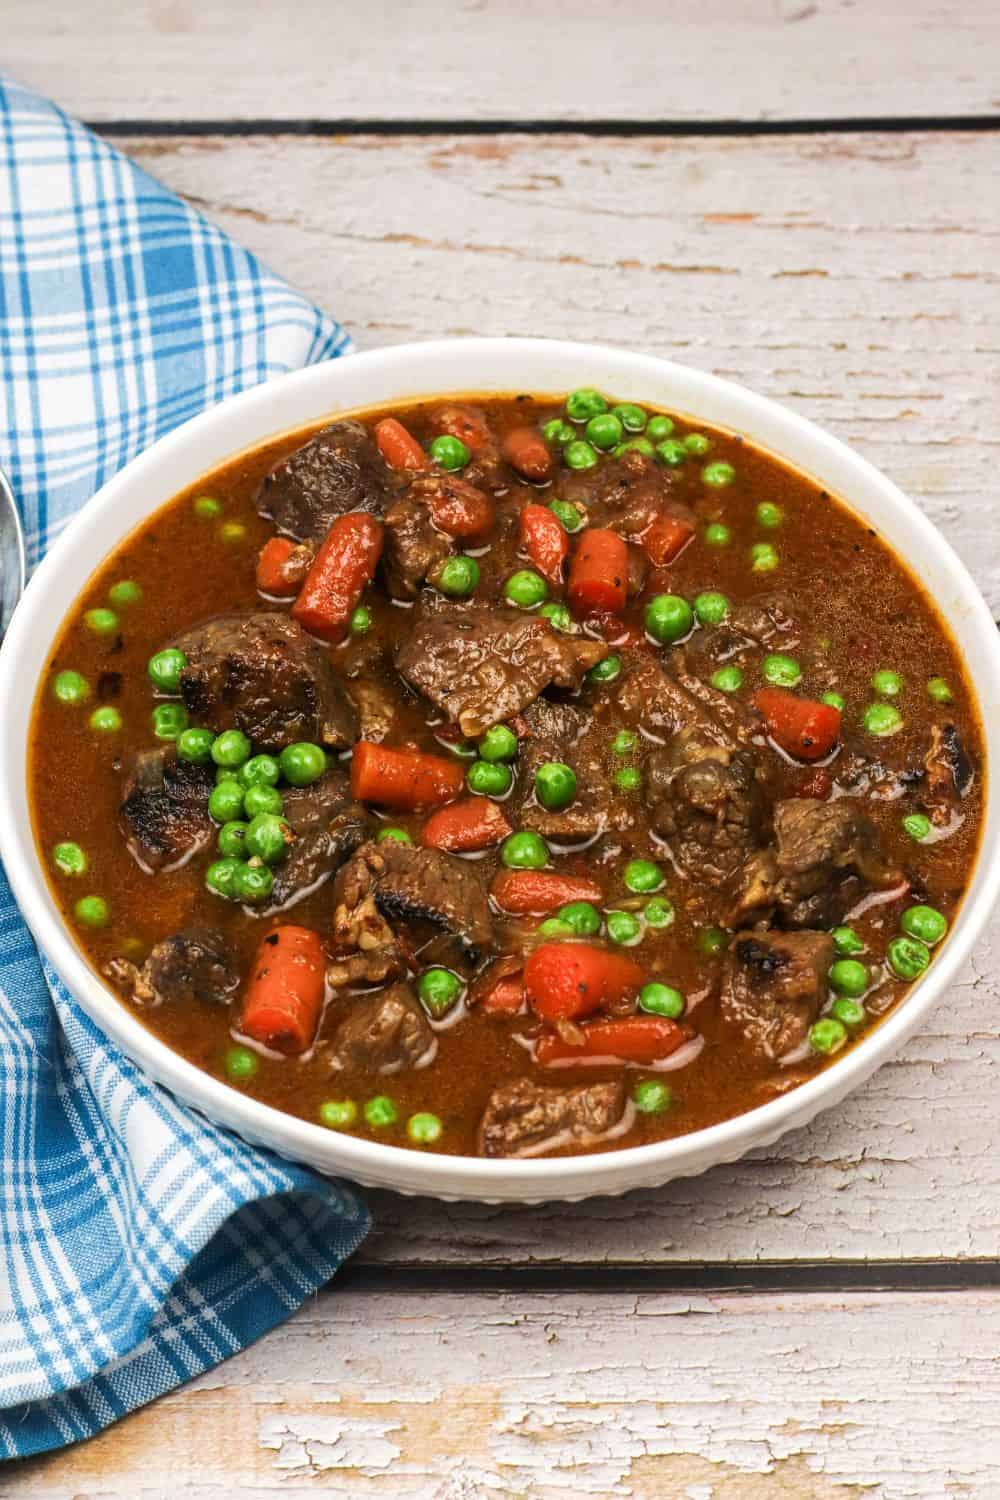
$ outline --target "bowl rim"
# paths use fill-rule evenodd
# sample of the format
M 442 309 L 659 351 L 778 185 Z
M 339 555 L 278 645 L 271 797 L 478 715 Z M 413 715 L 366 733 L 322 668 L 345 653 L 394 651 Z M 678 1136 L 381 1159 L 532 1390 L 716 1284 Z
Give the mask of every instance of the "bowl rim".
M 982 833 L 957 920 L 928 972 L 878 1025 L 837 1061 L 774 1100 L 700 1130 L 650 1144 L 563 1157 L 487 1158 L 424 1152 L 328 1130 L 238 1091 L 189 1062 L 143 1025 L 104 984 L 86 961 L 52 902 L 35 844 L 14 834 L 18 801 L 28 802 L 25 743 L 18 758 L 5 730 L 0 737 L 0 848 L 13 893 L 39 947 L 85 1012 L 140 1068 L 202 1114 L 280 1153 L 353 1178 L 424 1193 L 482 1198 L 501 1190 L 504 1197 L 559 1198 L 561 1188 L 588 1180 L 578 1197 L 612 1192 L 642 1181 L 660 1181 L 736 1157 L 847 1094 L 903 1044 L 955 976 L 990 914 L 1000 883 L 1000 828 L 989 831 L 991 792 L 987 781 Z M 244 449 L 295 430 L 295 424 L 274 431 L 266 418 L 279 386 L 287 397 L 322 389 L 333 371 L 365 369 L 377 378 L 418 359 L 429 370 L 424 400 L 472 389 L 546 389 L 541 370 L 536 387 L 523 377 L 507 386 L 436 380 L 431 372 L 459 356 L 491 368 L 565 359 L 583 370 L 598 365 L 602 382 L 611 388 L 616 367 L 631 384 L 647 373 L 651 387 L 672 379 L 689 391 L 692 414 L 710 397 L 729 402 L 740 421 L 710 423 L 745 433 L 750 441 L 781 458 L 781 449 L 753 437 L 755 419 L 802 440 L 822 459 L 845 466 L 905 518 L 914 542 L 909 554 L 887 541 L 916 576 L 916 559 L 929 550 L 960 589 L 970 631 L 981 634 L 992 668 L 990 683 L 974 683 L 987 748 L 991 729 L 982 705 L 989 696 L 1000 702 L 1000 654 L 995 623 L 977 586 L 949 543 L 916 505 L 874 465 L 810 420 L 736 382 L 653 355 L 564 339 L 476 337 L 402 344 L 296 370 L 230 397 L 185 422 L 130 461 L 81 508 L 49 550 L 29 583 L 0 652 L 0 704 L 17 692 L 20 658 L 37 633 L 50 649 L 67 611 L 47 616 L 49 582 L 68 566 L 80 537 L 100 529 L 105 516 L 154 464 L 190 453 L 191 484 L 208 468 L 197 460 L 199 441 L 235 412 L 253 418 L 258 434 Z M 141 508 L 104 548 L 105 557 L 169 499 Z M 858 515 L 857 502 L 839 490 L 835 497 Z M 93 572 L 91 567 L 71 591 L 74 601 Z M 940 616 L 952 630 L 948 610 L 938 601 Z M 385 404 L 422 397 L 382 397 Z M 352 409 L 335 400 L 329 413 Z M 809 468 L 785 456 L 807 475 Z

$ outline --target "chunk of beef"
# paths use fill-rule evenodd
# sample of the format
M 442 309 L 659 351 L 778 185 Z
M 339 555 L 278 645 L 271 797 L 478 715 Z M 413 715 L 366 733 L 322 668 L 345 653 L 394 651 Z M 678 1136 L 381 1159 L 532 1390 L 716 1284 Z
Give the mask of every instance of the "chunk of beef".
M 699 679 L 689 670 L 683 651 L 674 649 L 665 664 L 648 652 L 625 652 L 625 669 L 617 690 L 617 703 L 628 718 L 654 738 L 666 739 L 686 728 L 695 729 L 702 740 L 727 748 L 750 743 L 760 729 L 760 716 L 748 705 L 736 702 Z
M 881 852 L 876 828 L 857 802 L 847 798 L 826 802 L 801 797 L 776 803 L 774 810 L 775 844 L 748 859 L 739 884 L 739 893 L 728 924 L 734 926 L 776 914 L 784 926 L 796 928 L 836 925 L 867 889 L 889 889 L 902 883 L 903 875 L 887 863 Z
M 929 748 L 924 761 L 928 803 L 931 810 L 932 821 L 939 826 L 948 822 L 958 802 L 968 794 L 974 779 L 974 768 L 970 757 L 964 748 L 956 726 L 950 723 L 931 725 Z
M 349 678 L 348 691 L 357 714 L 359 723 L 358 738 L 380 744 L 392 736 L 396 727 L 397 701 L 388 686 L 376 677 L 359 675 Z M 361 670 L 380 670 L 380 663 L 373 663 Z
M 293 839 L 286 858 L 274 868 L 274 883 L 268 911 L 286 908 L 317 889 L 341 866 L 370 835 L 371 819 L 365 809 L 351 799 L 346 776 L 338 770 L 331 770 L 311 786 L 283 791 L 284 815 L 292 831 Z
M 771 651 L 786 651 L 795 649 L 800 645 L 801 631 L 792 613 L 789 599 L 781 593 L 769 593 L 734 604 L 724 622 L 717 626 L 699 631 L 686 648 L 692 668 L 701 675 L 709 676 L 720 665 L 749 650 L 759 648 Z
M 522 716 L 528 734 L 522 739 L 519 758 L 521 798 L 517 824 L 556 842 L 577 843 L 592 839 L 610 828 L 620 832 L 635 822 L 635 811 L 630 799 L 614 796 L 604 761 L 604 730 L 575 706 L 540 698 L 526 708 Z M 576 794 L 570 806 L 558 812 L 542 807 L 534 797 L 535 774 L 541 765 L 554 761 L 570 765 L 577 778 Z
M 721 1012 L 725 1021 L 739 1031 L 759 1060 L 775 1062 L 794 1052 L 804 1042 L 825 1001 L 827 992 L 827 974 L 834 955 L 833 940 L 828 933 L 807 931 L 795 933 L 738 932 L 730 945 L 723 977 Z
M 215 783 L 211 769 L 179 760 L 172 746 L 139 752 L 126 779 L 123 798 L 119 810 L 119 824 L 130 852 L 141 868 L 149 873 L 176 867 L 208 843 L 212 836 L 213 826 L 208 813 L 208 799 Z
M 415 598 L 421 586 L 436 566 L 453 554 L 453 540 L 435 527 L 426 503 L 414 485 L 395 502 L 385 516 L 385 539 L 383 566 L 388 593 L 395 599 L 405 601 Z
M 414 628 L 397 652 L 396 665 L 402 677 L 459 725 L 464 735 L 473 737 L 520 712 L 550 685 L 571 689 L 579 688 L 585 672 L 608 654 L 610 648 L 599 642 L 558 634 L 546 619 L 513 609 L 422 603 Z
M 342 749 L 356 740 L 357 718 L 337 679 L 323 649 L 283 612 L 259 612 L 248 615 L 221 615 L 177 636 L 170 644 L 183 651 L 189 661 L 180 676 L 181 695 L 192 718 L 218 731 L 235 727 L 245 732 L 257 750 L 277 751 L 294 742 L 304 740 Z
M 335 1032 L 329 1058 L 330 1070 L 350 1070 L 389 1075 L 430 1063 L 438 1047 L 432 1028 L 408 984 L 398 983 L 381 993 L 356 999 Z
M 669 746 L 653 752 L 647 763 L 646 799 L 651 809 L 653 829 L 668 842 L 675 861 L 690 878 L 719 888 L 727 883 L 758 843 L 763 815 L 763 803 L 753 752 L 746 750 L 734 751 L 705 742 L 695 730 L 683 730 Z
M 337 876 L 335 895 L 334 936 L 339 951 L 357 948 L 375 949 L 387 945 L 385 923 L 390 920 L 427 924 L 452 936 L 460 950 L 473 962 L 488 949 L 493 932 L 483 880 L 476 867 L 438 850 L 418 848 L 393 841 L 363 844 Z
M 345 419 L 322 430 L 277 465 L 265 479 L 258 500 L 258 510 L 274 521 L 278 529 L 300 541 L 310 541 L 318 545 L 325 537 L 333 521 L 345 513 L 361 510 L 381 517 L 400 484 L 383 460 L 364 426 L 355 421 Z
M 617 1127 L 629 1122 L 630 1111 L 623 1079 L 574 1087 L 543 1087 L 527 1079 L 520 1079 L 497 1088 L 488 1101 L 479 1129 L 479 1152 L 485 1157 L 533 1157 L 562 1147 L 592 1145 L 607 1137 Z
M 208 1003 L 222 1005 L 230 1003 L 240 983 L 240 975 L 229 945 L 222 933 L 214 929 L 192 927 L 159 941 L 141 968 L 122 958 L 112 959 L 105 969 L 108 976 L 131 992 L 132 1000 L 140 1005 Z

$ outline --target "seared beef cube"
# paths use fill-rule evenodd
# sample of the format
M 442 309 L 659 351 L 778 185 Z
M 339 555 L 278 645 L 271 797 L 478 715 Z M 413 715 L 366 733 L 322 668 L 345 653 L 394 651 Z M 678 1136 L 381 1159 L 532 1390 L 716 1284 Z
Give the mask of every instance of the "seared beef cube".
M 931 725 L 930 744 L 924 763 L 928 800 L 931 810 L 932 821 L 939 826 L 948 822 L 958 801 L 966 796 L 972 785 L 975 773 L 972 762 L 962 743 L 957 728 L 951 722 Z
M 752 649 L 761 648 L 771 651 L 788 651 L 798 648 L 801 638 L 801 631 L 792 613 L 789 599 L 781 593 L 771 593 L 733 604 L 723 623 L 715 627 L 700 630 L 685 647 L 691 666 L 699 675 L 710 676 L 722 664 Z
M 359 422 L 348 420 L 332 423 L 280 462 L 265 479 L 257 504 L 261 514 L 271 518 L 279 530 L 301 541 L 310 541 L 317 545 L 324 539 L 333 521 L 348 512 L 365 511 L 381 518 L 400 483 L 382 459 L 372 438 Z
M 421 586 L 436 566 L 453 554 L 453 540 L 435 527 L 425 500 L 421 498 L 417 487 L 413 486 L 395 502 L 385 517 L 385 543 L 383 565 L 388 592 L 393 598 L 405 601 L 415 598 Z
M 795 1051 L 805 1040 L 827 997 L 827 975 L 835 954 L 831 935 L 812 931 L 794 933 L 738 932 L 730 945 L 723 977 L 721 1011 L 725 1020 L 739 1031 L 759 1060 L 774 1062 Z
M 240 983 L 240 975 L 230 948 L 223 934 L 214 929 L 190 927 L 158 942 L 141 968 L 124 959 L 111 959 L 106 969 L 108 976 L 131 992 L 132 1001 L 140 1005 L 155 1005 L 163 1003 L 186 1005 L 201 1003 L 229 1005 Z
M 334 932 L 339 951 L 380 949 L 393 939 L 391 930 L 384 925 L 389 921 L 420 922 L 445 931 L 455 939 L 459 949 L 473 962 L 488 949 L 492 934 L 492 924 L 482 877 L 475 867 L 438 850 L 418 848 L 393 841 L 363 844 L 336 878 Z
M 648 652 L 625 652 L 625 671 L 617 690 L 617 702 L 631 722 L 658 738 L 667 738 L 686 728 L 695 729 L 703 740 L 728 748 L 749 743 L 759 731 L 760 716 L 745 704 L 740 704 L 703 682 L 689 671 L 682 651 L 674 649 L 666 667 Z
M 260 612 L 249 615 L 221 615 L 180 635 L 170 644 L 183 651 L 189 662 L 180 675 L 181 694 L 192 719 L 219 731 L 235 727 L 243 731 L 258 750 L 277 751 L 296 741 L 311 741 L 338 749 L 353 744 L 357 733 L 356 715 L 333 672 L 324 650 L 284 613 Z
M 421 607 L 412 632 L 397 652 L 396 665 L 402 677 L 459 725 L 464 735 L 474 737 L 525 709 L 549 684 L 568 689 L 578 689 L 586 671 L 610 653 L 604 644 L 558 634 L 545 618 L 511 609 L 434 603 Z
M 775 845 L 749 858 L 743 870 L 738 898 L 728 925 L 758 920 L 776 913 L 785 927 L 835 926 L 868 888 L 889 889 L 903 881 L 901 873 L 887 864 L 879 847 L 877 830 L 858 803 L 845 797 L 829 803 L 804 797 L 777 802 L 774 809 Z
M 748 751 L 732 751 L 700 740 L 697 731 L 682 731 L 669 747 L 653 752 L 647 764 L 646 799 L 651 808 L 653 829 L 667 841 L 676 862 L 691 878 L 719 888 L 729 880 L 757 844 L 763 811 L 754 755 Z
M 349 1010 L 335 1032 L 329 1059 L 330 1069 L 360 1071 L 389 1075 L 430 1062 L 436 1050 L 436 1039 L 425 1015 L 408 983 L 397 983 L 384 992 L 351 1000 Z
M 126 780 L 123 799 L 119 809 L 119 824 L 130 852 L 142 869 L 150 873 L 175 867 L 209 842 L 214 828 L 208 813 L 208 799 L 215 783 L 212 769 L 179 761 L 172 746 L 140 752 Z
M 609 829 L 621 831 L 635 822 L 635 812 L 630 800 L 614 796 L 605 767 L 603 751 L 604 731 L 578 708 L 540 698 L 526 708 L 522 716 L 529 733 L 521 742 L 519 764 L 522 801 L 517 820 L 518 826 L 536 832 L 549 839 L 571 843 L 588 840 Z M 571 805 L 559 812 L 542 807 L 534 798 L 534 776 L 541 765 L 554 761 L 570 765 L 577 777 L 577 790 Z
M 348 683 L 348 691 L 358 718 L 358 738 L 375 743 L 381 743 L 390 738 L 396 729 L 397 702 L 389 688 L 378 678 L 359 676 L 350 676 Z M 381 663 L 376 660 L 368 664 L 362 671 L 381 671 Z
M 585 1146 L 597 1143 L 623 1122 L 627 1106 L 626 1088 L 623 1079 L 574 1087 L 543 1087 L 527 1079 L 521 1079 L 497 1088 L 490 1097 L 480 1125 L 479 1136 L 479 1154 L 488 1157 L 531 1157 L 565 1146 Z
M 283 790 L 284 816 L 292 829 L 293 839 L 286 858 L 274 867 L 274 883 L 268 910 L 284 908 L 313 892 L 341 866 L 370 835 L 371 819 L 365 809 L 351 799 L 346 775 L 333 769 L 309 787 Z

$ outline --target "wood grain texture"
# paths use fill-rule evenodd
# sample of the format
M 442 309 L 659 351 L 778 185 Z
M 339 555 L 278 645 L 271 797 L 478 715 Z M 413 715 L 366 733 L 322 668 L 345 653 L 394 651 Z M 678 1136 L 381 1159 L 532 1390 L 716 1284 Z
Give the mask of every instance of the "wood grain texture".
M 1000 1486 L 1000 1299 L 990 1294 L 783 1297 L 739 1296 L 367 1296 L 335 1291 L 321 1296 L 265 1341 L 83 1446 L 3 1473 L 12 1500 L 73 1500 L 141 1496 L 143 1500 L 274 1500 L 289 1492 L 400 1500 L 727 1500 L 987 1500 Z
M 634 0 L 613 19 L 605 0 L 458 0 L 385 0 L 376 7 L 298 0 L 293 13 L 277 5 L 247 5 L 244 0 L 94 0 L 81 27 L 79 0 L 51 0 L 35 5 L 3 0 L 5 67 L 89 120 L 138 119 L 528 119 L 579 120 L 593 117 L 683 121 L 983 114 L 1000 112 L 1000 89 L 992 63 L 1000 48 L 1000 11 L 990 3 L 959 9 L 943 0 L 657 0 Z

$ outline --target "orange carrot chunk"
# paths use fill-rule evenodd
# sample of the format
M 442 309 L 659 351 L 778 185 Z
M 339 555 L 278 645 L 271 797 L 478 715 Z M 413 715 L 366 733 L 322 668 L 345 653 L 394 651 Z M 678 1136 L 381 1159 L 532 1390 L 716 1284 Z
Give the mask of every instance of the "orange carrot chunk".
M 558 519 L 548 507 L 536 504 L 528 504 L 520 512 L 520 546 L 526 552 L 535 569 L 554 587 L 560 588 L 564 581 L 565 562 L 569 552 L 569 536 Z
M 495 876 L 491 886 L 491 894 L 497 906 L 506 913 L 520 915 L 543 915 L 576 901 L 584 901 L 599 905 L 604 901 L 602 887 L 591 878 L 566 875 L 550 871 L 523 869 L 502 869 Z
M 394 749 L 372 742 L 360 741 L 355 745 L 351 766 L 351 790 L 357 800 L 371 802 L 399 810 L 408 811 L 449 801 L 461 793 L 464 782 L 462 766 L 453 761 L 420 752 Z
M 311 1046 L 316 1034 L 324 998 L 325 954 L 318 934 L 307 928 L 289 925 L 276 928 L 263 939 L 255 957 L 238 1028 L 244 1035 L 273 1050 L 289 1055 L 301 1054 Z
M 840 736 L 841 714 L 836 707 L 817 701 L 798 697 L 795 693 L 783 688 L 763 688 L 756 693 L 754 703 L 764 718 L 767 732 L 777 745 L 789 755 L 808 762 L 823 760 L 834 748 Z
M 695 526 L 686 519 L 668 514 L 663 514 L 656 518 L 643 534 L 641 539 L 643 547 L 653 564 L 657 566 L 664 566 L 675 559 L 695 534 Z
M 524 985 L 522 975 L 513 976 L 501 979 L 480 999 L 479 1008 L 483 1013 L 493 1015 L 508 1015 L 515 1014 L 521 1010 L 524 1004 Z
M 590 944 L 575 942 L 552 942 L 543 944 L 534 950 L 525 964 L 524 979 L 529 1002 L 538 1015 L 549 1020 L 566 1019 L 575 1020 L 638 992 L 644 981 L 644 971 L 628 958 Z
M 458 853 L 477 852 L 493 846 L 505 839 L 513 830 L 498 806 L 485 797 L 474 796 L 436 810 L 423 826 L 421 840 L 424 846 Z
M 297 546 L 290 538 L 275 536 L 266 543 L 259 554 L 256 567 L 256 585 L 259 591 L 273 597 L 293 597 L 297 594 L 300 582 L 286 576 L 285 565 Z
M 372 516 L 362 512 L 355 512 L 340 517 L 333 523 L 313 562 L 291 611 L 292 616 L 304 629 L 328 642 L 338 642 L 346 635 L 352 613 L 366 587 L 373 577 L 382 551 L 383 541 L 383 525 Z
M 600 1021 L 581 1028 L 582 1038 L 579 1046 L 556 1034 L 544 1034 L 538 1041 L 535 1053 L 536 1061 L 544 1067 L 596 1064 L 614 1059 L 642 1064 L 651 1064 L 668 1056 L 694 1035 L 691 1029 L 666 1018 L 649 1016 L 638 1016 L 617 1020 Z
M 398 420 L 390 417 L 382 420 L 376 424 L 374 431 L 375 442 L 385 462 L 392 468 L 398 470 L 420 470 L 429 467 L 430 460 L 420 444 Z
M 588 529 L 581 535 L 570 565 L 568 592 L 569 602 L 575 612 L 582 615 L 601 609 L 617 614 L 624 609 L 627 596 L 628 566 L 627 543 L 616 533 L 608 530 Z
M 492 527 L 495 515 L 494 503 L 486 494 L 462 479 L 447 474 L 435 480 L 421 481 L 419 492 L 426 503 L 434 526 L 452 537 L 467 538 L 484 536 Z
M 501 445 L 501 454 L 521 476 L 530 481 L 540 483 L 549 479 L 552 468 L 552 455 L 540 433 L 532 427 L 519 427 L 508 432 Z
M 436 410 L 430 422 L 436 433 L 452 436 L 462 441 L 474 456 L 481 454 L 490 446 L 492 435 L 484 414 L 477 409 L 458 405 L 448 405 Z

